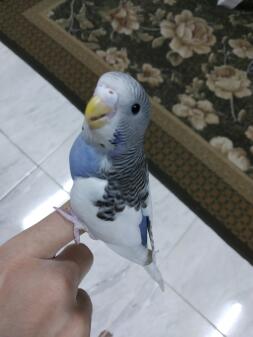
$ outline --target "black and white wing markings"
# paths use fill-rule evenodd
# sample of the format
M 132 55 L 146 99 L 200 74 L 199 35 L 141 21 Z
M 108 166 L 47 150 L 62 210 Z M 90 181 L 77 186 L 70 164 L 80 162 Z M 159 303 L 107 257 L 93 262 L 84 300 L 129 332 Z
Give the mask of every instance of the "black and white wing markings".
M 117 213 L 122 212 L 126 206 L 133 207 L 138 211 L 147 206 L 147 201 L 149 193 L 148 188 L 148 171 L 146 162 L 144 156 L 141 156 L 137 162 L 135 157 L 133 161 L 124 162 L 124 158 L 115 160 L 111 168 L 107 174 L 107 180 L 108 182 L 105 188 L 105 192 L 102 200 L 98 200 L 95 204 L 99 209 L 97 215 L 99 218 L 107 221 L 113 221 L 115 218 Z
M 155 258 L 155 246 L 153 234 L 153 227 L 152 229 L 153 221 L 153 215 L 152 200 L 149 188 L 149 185 L 148 188 L 148 197 L 146 201 L 146 207 L 142 208 L 142 212 L 143 216 L 147 218 L 147 233 L 149 238 L 152 254 L 152 260 L 156 259 Z

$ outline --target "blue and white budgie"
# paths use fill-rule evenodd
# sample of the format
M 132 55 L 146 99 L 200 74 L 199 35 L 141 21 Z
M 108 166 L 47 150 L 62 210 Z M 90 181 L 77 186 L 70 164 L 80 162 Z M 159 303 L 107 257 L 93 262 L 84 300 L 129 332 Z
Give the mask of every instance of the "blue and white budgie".
M 152 208 L 149 189 L 148 169 L 144 153 L 144 135 L 150 119 L 150 104 L 148 96 L 142 86 L 134 79 L 130 75 L 119 72 L 108 72 L 101 76 L 95 89 L 93 96 L 86 106 L 84 122 L 81 133 L 73 144 L 70 154 L 70 169 L 74 183 L 71 191 L 70 200 L 72 215 L 68 215 L 62 211 L 59 212 L 74 223 L 75 238 L 80 229 L 86 230 L 92 238 L 102 240 L 107 246 L 120 255 L 144 267 L 154 280 L 164 289 L 163 279 L 156 265 L 154 243 L 152 231 Z M 151 248 L 148 248 L 148 236 Z

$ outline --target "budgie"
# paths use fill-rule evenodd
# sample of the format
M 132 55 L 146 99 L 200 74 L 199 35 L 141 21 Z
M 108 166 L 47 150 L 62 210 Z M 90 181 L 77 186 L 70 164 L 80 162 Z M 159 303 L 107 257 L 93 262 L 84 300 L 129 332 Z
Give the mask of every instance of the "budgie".
M 73 185 L 70 195 L 71 215 L 59 209 L 58 211 L 64 216 L 74 223 L 74 236 L 78 240 L 79 229 L 84 229 L 92 238 L 101 240 L 112 250 L 123 257 L 142 266 L 159 285 L 164 291 L 164 283 L 160 272 L 156 264 L 154 242 L 152 230 L 152 208 L 149 187 L 149 180 L 148 169 L 144 151 L 144 135 L 150 119 L 151 108 L 148 96 L 143 88 L 134 78 L 127 74 L 113 71 L 104 74 L 99 78 L 93 96 L 86 106 L 82 131 L 75 141 L 71 149 L 69 158 L 71 175 L 73 179 Z

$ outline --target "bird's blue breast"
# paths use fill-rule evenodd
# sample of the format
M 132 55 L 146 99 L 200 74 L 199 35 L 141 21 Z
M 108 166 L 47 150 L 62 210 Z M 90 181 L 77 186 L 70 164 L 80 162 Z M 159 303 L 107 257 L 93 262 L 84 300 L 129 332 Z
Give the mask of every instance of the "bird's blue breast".
M 95 177 L 102 178 L 100 169 L 101 167 L 101 162 L 103 157 L 102 153 L 98 152 L 95 148 L 87 144 L 83 137 L 81 133 L 77 138 L 72 146 L 69 157 L 70 170 L 73 181 L 77 177 Z

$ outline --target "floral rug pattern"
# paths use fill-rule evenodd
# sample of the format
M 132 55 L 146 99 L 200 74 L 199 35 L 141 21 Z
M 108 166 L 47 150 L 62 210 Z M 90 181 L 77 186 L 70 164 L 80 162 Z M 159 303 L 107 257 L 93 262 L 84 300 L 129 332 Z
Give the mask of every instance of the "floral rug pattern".
M 199 2 L 192 0 L 162 0 L 126 1 L 110 0 L 103 2 L 96 0 L 66 0 L 48 15 L 68 32 L 80 40 L 113 68 L 130 73 L 141 82 L 151 97 L 155 99 L 207 141 L 218 151 L 241 170 L 253 178 L 253 19 L 253 12 L 232 11 L 217 7 L 206 0 Z

